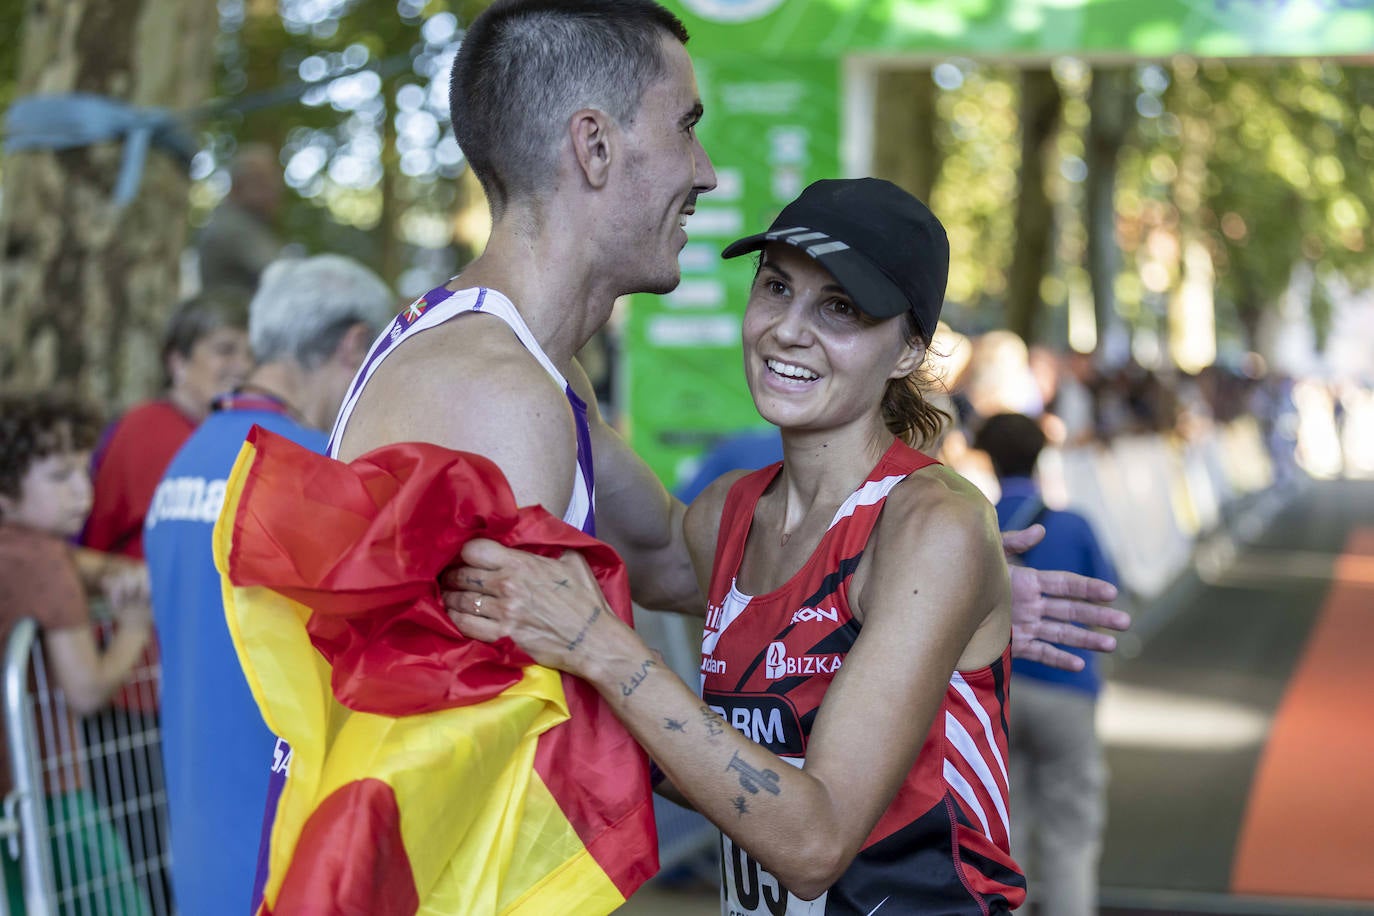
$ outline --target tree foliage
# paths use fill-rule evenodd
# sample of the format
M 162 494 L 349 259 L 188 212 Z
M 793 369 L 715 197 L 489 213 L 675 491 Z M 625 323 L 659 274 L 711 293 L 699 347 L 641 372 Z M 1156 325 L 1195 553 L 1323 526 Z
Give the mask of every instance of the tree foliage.
M 453 214 L 471 197 L 471 186 L 459 180 L 464 165 L 448 124 L 445 76 L 463 26 L 484 4 L 389 0 L 282 0 L 278 3 L 226 0 L 218 58 L 219 89 L 229 105 L 208 123 L 197 205 L 203 216 L 228 186 L 223 172 L 236 148 L 244 142 L 267 142 L 280 150 L 290 192 L 282 221 L 282 233 L 308 251 L 335 250 L 365 261 L 408 294 L 421 279 L 440 278 L 471 253 L 454 246 Z
M 1056 60 L 1053 70 L 1064 103 L 1039 176 L 1023 173 L 1022 70 L 1011 64 L 954 59 L 884 76 L 879 101 L 894 142 L 881 146 L 875 168 L 928 197 L 949 228 L 952 250 L 948 315 L 970 331 L 1009 323 L 1008 303 L 1019 303 L 1017 325 L 1030 335 L 1063 344 L 1070 299 L 1097 303 L 1099 328 L 1111 317 L 1133 328 L 1159 329 L 1182 274 L 1177 265 L 1181 225 L 1198 234 L 1213 262 L 1219 333 L 1251 348 L 1261 316 L 1280 302 L 1296 265 L 1312 265 L 1318 279 L 1313 315 L 1320 333 L 1327 286 L 1337 276 L 1356 289 L 1371 283 L 1369 213 L 1374 205 L 1374 67 L 1331 61 L 1201 62 L 1189 59 L 1098 67 L 1081 61 Z M 279 229 L 305 251 L 340 251 L 371 264 L 408 295 L 458 269 L 483 242 L 481 194 L 467 174 L 448 125 L 444 76 L 463 26 L 485 6 L 485 0 L 220 0 L 221 28 L 216 48 L 216 101 L 199 121 L 204 150 L 194 165 L 193 218 L 200 222 L 228 188 L 226 169 L 238 145 L 261 141 L 280 149 L 291 191 Z M 1053 214 L 1051 240 L 1018 240 L 1017 202 L 1027 181 L 1041 182 Z M 1187 124 L 1197 125 L 1190 149 L 1206 151 L 1197 200 L 1180 200 L 1179 172 Z M 0 103 L 13 94 L 13 42 L 0 55 Z M 21 4 L 0 4 L 0 24 L 18 24 Z M 1043 269 L 1027 269 L 1027 258 L 1043 261 Z
M 1062 312 L 1076 283 L 1089 289 L 1089 241 L 1110 215 L 1112 222 L 1100 236 L 1121 246 L 1122 258 L 1094 256 L 1116 274 L 1105 279 L 1116 313 L 1132 327 L 1162 331 L 1168 303 L 1182 281 L 1180 228 L 1191 218 L 1214 264 L 1218 333 L 1243 348 L 1253 348 L 1260 316 L 1277 306 L 1297 265 L 1311 265 L 1320 281 L 1311 312 L 1320 338 L 1329 310 L 1321 281 L 1339 277 L 1356 289 L 1374 282 L 1369 221 L 1374 197 L 1374 67 L 1330 61 L 1231 62 L 1184 59 L 1100 68 L 1113 82 L 1111 93 L 1089 99 L 1094 66 L 1055 66 L 1065 104 L 1056 153 L 1045 165 L 1046 190 L 1056 206 L 1054 255 L 1039 276 L 1012 277 L 1017 190 L 1036 177 L 1024 173 L 1019 147 L 1023 129 L 1018 71 L 1005 66 L 964 60 L 947 61 L 934 67 L 941 170 L 931 199 L 950 231 L 953 253 L 949 292 L 951 317 L 973 330 L 1007 323 L 1006 301 L 1039 295 L 1051 318 L 1033 325 L 1033 334 L 1063 343 Z M 1108 162 L 1119 163 L 1112 208 L 1101 207 L 1092 181 Z M 1179 173 L 1186 147 L 1203 155 L 1199 193 L 1186 192 Z M 1184 125 L 1196 125 L 1196 134 L 1185 138 Z M 1117 149 L 1100 149 L 1104 134 Z

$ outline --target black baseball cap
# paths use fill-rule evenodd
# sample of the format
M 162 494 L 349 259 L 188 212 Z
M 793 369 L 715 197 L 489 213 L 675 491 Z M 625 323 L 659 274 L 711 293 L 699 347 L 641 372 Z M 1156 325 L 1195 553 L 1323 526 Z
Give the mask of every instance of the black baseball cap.
M 787 242 L 809 255 L 834 276 L 861 311 L 874 318 L 885 319 L 911 311 L 922 334 L 928 339 L 934 334 L 944 298 L 948 274 L 949 246 L 945 228 L 922 201 L 890 182 L 874 178 L 827 179 L 814 182 L 782 210 L 766 232 L 740 239 L 726 247 L 721 256 L 727 259 L 764 248 L 770 242 Z

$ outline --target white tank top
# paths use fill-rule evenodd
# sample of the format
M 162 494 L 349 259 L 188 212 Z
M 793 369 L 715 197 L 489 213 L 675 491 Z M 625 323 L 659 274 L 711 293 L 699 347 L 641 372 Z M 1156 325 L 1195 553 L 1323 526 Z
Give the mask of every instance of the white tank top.
M 422 296 L 401 312 L 373 344 L 366 359 L 351 384 L 330 436 L 328 454 L 335 459 L 349 419 L 367 382 L 400 341 L 468 312 L 483 312 L 495 315 L 507 323 L 522 344 L 564 391 L 573 410 L 577 431 L 577 463 L 571 500 L 562 516 L 565 522 L 589 534 L 595 535 L 594 500 L 594 479 L 587 408 L 542 349 L 514 305 L 501 293 L 489 288 L 467 288 L 455 291 L 441 285 Z

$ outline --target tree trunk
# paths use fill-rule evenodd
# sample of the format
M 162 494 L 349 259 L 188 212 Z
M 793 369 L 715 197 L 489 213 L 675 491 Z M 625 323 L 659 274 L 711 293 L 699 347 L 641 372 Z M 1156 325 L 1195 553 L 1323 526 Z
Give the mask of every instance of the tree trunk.
M 1007 326 L 1029 344 L 1034 342 L 1037 321 L 1042 307 L 1041 288 L 1053 241 L 1053 207 L 1046 191 L 1046 149 L 1057 131 L 1062 105 L 1062 97 L 1052 73 L 1047 70 L 1027 70 L 1022 73 L 1020 110 L 1021 138 L 1020 188 L 1016 206 L 1014 251 L 1008 278 L 1006 310 Z
M 1129 334 L 1116 308 L 1115 287 L 1121 261 L 1116 232 L 1115 193 L 1119 156 L 1135 120 L 1134 95 L 1134 70 L 1130 67 L 1100 67 L 1093 70 L 1089 101 L 1091 115 L 1085 143 L 1087 173 L 1085 195 L 1087 247 L 1087 267 L 1093 298 L 1098 361 L 1101 366 L 1103 354 L 1113 352 L 1107 341 Z
M 877 76 L 874 135 L 874 176 L 889 180 L 925 201 L 929 200 L 942 163 L 941 151 L 937 139 L 936 88 L 929 70 L 900 70 L 882 69 Z
M 7 330 L 0 345 L 0 382 L 26 387 L 68 386 L 106 407 L 119 408 L 156 391 L 161 379 L 158 351 L 163 324 L 178 295 L 179 262 L 187 234 L 188 180 L 184 168 L 155 147 L 150 149 L 137 198 L 121 210 L 113 207 L 112 191 L 122 156 L 122 143 L 109 142 L 60 152 L 32 151 L 6 155 L 0 231 L 0 324 Z M 214 0 L 27 0 L 16 98 L 45 93 L 84 92 L 120 99 L 134 105 L 184 110 L 209 96 L 218 19 Z

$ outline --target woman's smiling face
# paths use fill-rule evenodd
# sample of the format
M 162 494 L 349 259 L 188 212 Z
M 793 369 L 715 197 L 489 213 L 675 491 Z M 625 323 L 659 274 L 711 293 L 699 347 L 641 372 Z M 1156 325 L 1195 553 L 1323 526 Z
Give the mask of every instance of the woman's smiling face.
M 881 423 L 881 403 L 887 380 L 909 374 L 919 363 L 920 351 L 904 341 L 902 316 L 877 321 L 865 315 L 837 280 L 813 259 L 794 246 L 775 241 L 764 248 L 743 321 L 744 361 L 748 383 L 759 413 L 778 427 L 816 430 L 842 426 L 867 417 Z

